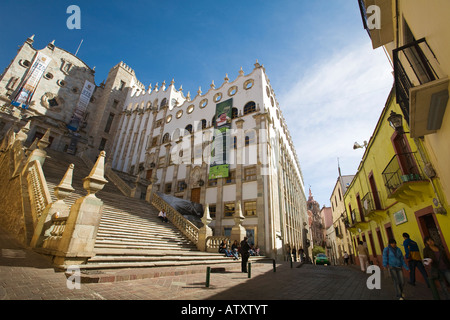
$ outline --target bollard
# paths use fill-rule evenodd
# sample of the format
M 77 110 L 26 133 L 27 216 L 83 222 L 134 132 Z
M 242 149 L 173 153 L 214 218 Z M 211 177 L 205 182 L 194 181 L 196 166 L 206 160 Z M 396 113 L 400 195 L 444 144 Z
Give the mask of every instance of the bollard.
M 251 278 L 251 264 L 249 261 L 248 266 L 248 278 Z
M 206 287 L 209 288 L 210 284 L 210 279 L 211 267 L 207 267 L 206 276 Z
M 276 272 L 276 262 L 274 258 L 273 261 L 273 272 Z

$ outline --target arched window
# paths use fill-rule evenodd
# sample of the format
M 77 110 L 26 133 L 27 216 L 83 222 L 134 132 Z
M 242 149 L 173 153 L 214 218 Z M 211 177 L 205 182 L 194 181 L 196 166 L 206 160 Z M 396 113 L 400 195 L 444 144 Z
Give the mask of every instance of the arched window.
M 207 124 L 207 123 L 206 119 L 202 119 L 201 122 L 201 129 L 204 130 L 206 128 Z
M 248 102 L 244 107 L 244 115 L 247 115 L 248 114 L 256 111 L 256 106 L 255 102 L 251 101 L 252 102 Z
M 193 128 L 191 124 L 190 124 L 186 126 L 185 129 L 187 131 L 190 133 L 192 133 L 192 130 Z
M 163 137 L 162 143 L 166 143 L 170 141 L 170 137 L 169 133 L 166 133 Z
M 164 98 L 161 102 L 160 109 L 161 109 L 168 104 L 167 99 L 168 98 Z
M 234 119 L 238 117 L 238 109 L 234 107 L 232 109 L 232 119 Z

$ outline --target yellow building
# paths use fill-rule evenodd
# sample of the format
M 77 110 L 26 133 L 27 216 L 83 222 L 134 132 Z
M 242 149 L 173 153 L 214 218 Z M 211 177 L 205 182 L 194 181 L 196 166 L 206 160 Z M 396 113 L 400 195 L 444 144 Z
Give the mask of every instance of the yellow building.
M 378 265 L 382 265 L 382 249 L 388 245 L 389 239 L 394 238 L 401 248 L 404 240 L 402 236 L 404 232 L 408 233 L 413 240 L 417 242 L 421 251 L 424 247 L 423 240 L 425 236 L 431 236 L 448 251 L 448 244 L 450 244 L 450 219 L 448 215 L 439 213 L 450 209 L 441 196 L 442 188 L 438 182 L 428 178 L 434 174 L 430 171 L 429 160 L 419 140 L 411 138 L 409 127 L 401 115 L 402 111 L 395 98 L 395 87 L 391 92 L 371 138 L 368 143 L 360 165 L 344 196 L 347 215 L 346 225 L 352 234 L 354 248 L 361 241 L 366 242 L 371 260 Z
M 431 177 L 434 182 L 442 186 L 442 199 L 436 199 L 443 202 L 450 200 L 450 146 L 448 141 L 450 136 L 449 88 L 450 62 L 450 20 L 447 15 L 450 10 L 450 1 L 446 0 L 359 0 L 364 26 L 369 33 L 374 49 L 383 47 L 394 69 L 396 96 L 397 103 L 401 106 L 403 116 L 410 127 L 411 137 L 417 138 L 430 160 L 429 168 L 436 174 Z M 442 205 L 438 212 L 443 213 Z

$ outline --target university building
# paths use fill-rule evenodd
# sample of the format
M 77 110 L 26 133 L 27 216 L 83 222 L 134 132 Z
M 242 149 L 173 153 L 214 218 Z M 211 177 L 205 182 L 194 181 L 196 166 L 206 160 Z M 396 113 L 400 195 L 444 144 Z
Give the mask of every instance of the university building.
M 195 97 L 184 93 L 182 88 L 176 89 L 173 81 L 143 90 L 131 90 L 127 97 L 120 117 L 115 146 L 112 155 L 112 168 L 149 180 L 151 184 L 140 196 L 150 199 L 155 191 L 208 206 L 213 220 L 210 226 L 216 235 L 229 236 L 233 226 L 235 213 L 240 209 L 245 219 L 243 223 L 251 243 L 270 253 L 282 256 L 287 245 L 301 247 L 303 224 L 306 220 L 306 202 L 302 174 L 292 140 L 264 67 L 256 62 L 254 69 L 246 76 L 241 68 L 236 79 L 232 81 L 226 76 L 219 87 L 213 82 L 204 94 L 200 87 Z M 228 133 L 217 135 L 221 122 L 227 127 Z M 215 166 L 217 159 L 222 160 L 223 165 Z M 229 111 L 224 117 L 222 107 Z M 219 175 L 211 172 L 218 167 Z
M 293 143 L 270 82 L 262 65 L 256 62 L 252 71 L 246 75 L 241 67 L 235 80 L 230 80 L 227 75 L 220 86 L 212 83 L 205 93 L 199 88 L 195 97 L 176 88 L 174 81 L 146 87 L 137 79 L 134 70 L 122 62 L 112 67 L 106 80 L 97 85 L 95 81 L 95 69 L 88 66 L 79 58 L 63 49 L 56 47 L 53 41 L 40 50 L 33 47 L 34 39 L 32 35 L 19 49 L 17 54 L 0 77 L 0 138 L 11 136 L 27 123 L 29 130 L 26 145 L 36 142 L 49 130 L 49 148 L 94 161 L 103 149 L 106 153 L 107 167 L 117 174 L 109 183 L 117 184 L 120 176 L 132 177 L 141 187 L 132 196 L 151 202 L 155 194 L 164 194 L 208 206 L 212 221 L 210 225 L 215 236 L 229 236 L 238 216 L 242 216 L 242 224 L 252 244 L 259 247 L 264 255 L 284 257 L 287 245 L 302 247 L 304 230 L 307 221 L 306 202 L 302 173 Z

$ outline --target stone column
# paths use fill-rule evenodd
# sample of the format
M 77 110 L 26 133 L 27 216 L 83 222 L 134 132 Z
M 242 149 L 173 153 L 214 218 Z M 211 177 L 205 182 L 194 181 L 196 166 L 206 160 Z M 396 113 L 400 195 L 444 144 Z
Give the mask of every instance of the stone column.
M 54 258 L 54 264 L 61 265 L 82 264 L 95 254 L 93 251 L 98 228 L 102 214 L 103 202 L 94 194 L 103 189 L 104 185 L 108 182 L 104 177 L 104 163 L 106 152 L 102 151 L 89 175 L 83 179 L 83 188 L 87 191 L 87 195 L 76 200 L 76 202 L 72 205 L 59 248 L 59 255 Z

